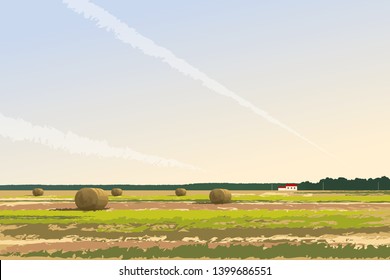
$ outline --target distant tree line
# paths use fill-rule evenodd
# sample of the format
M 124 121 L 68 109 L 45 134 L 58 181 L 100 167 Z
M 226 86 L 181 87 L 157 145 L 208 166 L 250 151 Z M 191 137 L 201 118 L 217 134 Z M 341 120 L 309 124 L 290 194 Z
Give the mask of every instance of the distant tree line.
M 115 187 L 118 187 L 124 190 L 138 190 L 142 191 L 165 190 L 174 190 L 177 188 L 184 188 L 188 190 L 211 190 L 215 188 L 225 188 L 231 190 L 277 190 L 278 186 L 284 185 L 287 183 L 196 183 L 192 184 L 172 185 L 134 185 L 126 184 L 104 185 L 36 185 L 0 185 L 0 190 L 31 190 L 38 187 L 44 188 L 46 190 L 78 190 L 84 187 L 92 187 L 101 188 L 105 190 L 110 190 Z M 298 189 L 301 190 L 390 190 L 390 179 L 384 176 L 383 177 L 372 179 L 373 178 L 363 179 L 358 178 L 350 180 L 341 177 L 336 179 L 328 178 L 322 179 L 318 182 L 314 183 L 307 181 L 298 184 Z
M 385 176 L 382 177 L 373 179 L 373 178 L 366 179 L 358 178 L 349 180 L 345 178 L 341 177 L 335 179 L 329 178 L 321 179 L 318 183 L 313 183 L 308 181 L 300 183 L 298 186 L 298 190 L 390 190 L 390 179 Z
M 31 190 L 38 187 L 44 188 L 46 190 L 78 190 L 85 187 L 101 188 L 105 190 L 110 190 L 115 187 L 118 187 L 124 190 L 139 190 L 143 191 L 164 190 L 175 190 L 178 188 L 184 188 L 188 190 L 211 190 L 217 188 L 225 188 L 231 190 L 277 190 L 277 187 L 286 183 L 193 183 L 195 184 L 171 185 L 131 185 L 127 184 L 105 185 L 35 185 L 1 185 L 0 190 Z

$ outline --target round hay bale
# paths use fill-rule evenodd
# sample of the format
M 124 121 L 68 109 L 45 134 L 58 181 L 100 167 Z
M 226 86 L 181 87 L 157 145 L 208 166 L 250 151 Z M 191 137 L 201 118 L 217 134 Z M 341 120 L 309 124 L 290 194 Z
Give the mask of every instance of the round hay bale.
M 75 198 L 75 202 L 77 207 L 81 210 L 100 210 L 104 209 L 108 202 L 108 197 L 107 193 L 103 190 L 99 188 L 82 188 L 76 193 Z
M 42 196 L 44 194 L 44 190 L 41 188 L 34 188 L 32 192 L 34 196 Z
M 123 190 L 119 188 L 113 188 L 111 191 L 112 196 L 121 196 L 123 192 Z
M 186 189 L 182 188 L 177 188 L 175 191 L 176 196 L 185 196 L 186 194 Z
M 209 197 L 210 201 L 215 204 L 217 204 L 230 203 L 231 201 L 232 196 L 229 190 L 225 189 L 214 189 L 210 192 Z

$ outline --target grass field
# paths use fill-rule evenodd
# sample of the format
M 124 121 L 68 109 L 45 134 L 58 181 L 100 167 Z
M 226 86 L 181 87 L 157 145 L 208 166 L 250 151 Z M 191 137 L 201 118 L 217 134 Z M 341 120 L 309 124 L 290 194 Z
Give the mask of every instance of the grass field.
M 187 197 L 177 197 L 167 192 L 126 192 L 120 197 L 111 197 L 107 209 L 99 211 L 80 211 L 76 209 L 73 200 L 74 192 L 53 192 L 41 197 L 33 197 L 27 192 L 0 192 L 0 258 L 73 258 L 77 259 L 104 258 L 124 259 L 133 258 L 232 258 L 236 259 L 249 258 L 296 258 L 309 259 L 313 258 L 382 259 L 390 259 L 390 192 L 297 192 L 293 193 L 240 191 L 234 191 L 232 204 L 215 205 L 209 204 L 207 192 L 191 192 Z
M 390 203 L 390 191 L 304 191 L 294 192 L 260 191 L 234 191 L 233 201 L 240 202 L 293 202 L 297 203 L 302 202 L 383 202 Z M 110 197 L 110 201 L 188 201 L 209 202 L 208 191 L 190 191 L 186 196 L 178 197 L 171 191 L 124 191 L 122 196 L 116 197 Z M 7 199 L 18 200 L 25 200 L 33 198 L 35 200 L 73 200 L 76 191 L 47 191 L 43 197 L 33 197 L 30 191 L 0 191 L 0 202 Z

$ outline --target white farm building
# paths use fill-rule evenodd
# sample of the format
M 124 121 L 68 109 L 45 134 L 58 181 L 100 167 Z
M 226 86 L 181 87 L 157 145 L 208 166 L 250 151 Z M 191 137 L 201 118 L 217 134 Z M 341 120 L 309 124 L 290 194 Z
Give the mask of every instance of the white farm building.
M 296 191 L 298 190 L 298 186 L 295 184 L 287 184 L 284 186 L 280 186 L 278 187 L 278 191 Z

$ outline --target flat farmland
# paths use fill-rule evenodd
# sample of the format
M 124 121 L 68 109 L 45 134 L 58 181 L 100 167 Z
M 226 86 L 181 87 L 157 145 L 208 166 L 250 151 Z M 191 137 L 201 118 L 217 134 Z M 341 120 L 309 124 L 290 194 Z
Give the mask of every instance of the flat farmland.
M 75 191 L 46 191 L 42 197 L 33 197 L 30 191 L 0 191 L 0 259 L 156 259 L 185 258 L 228 259 L 390 259 L 390 192 L 360 191 L 349 192 L 345 191 L 339 192 L 300 191 L 291 193 L 272 191 L 232 191 L 232 203 L 224 204 L 210 204 L 207 191 L 188 191 L 186 196 L 177 198 L 172 191 L 124 191 L 123 195 L 118 197 L 109 196 L 109 202 L 106 209 L 98 211 L 81 211 L 77 209 L 74 200 Z

